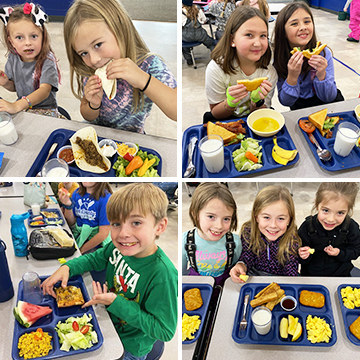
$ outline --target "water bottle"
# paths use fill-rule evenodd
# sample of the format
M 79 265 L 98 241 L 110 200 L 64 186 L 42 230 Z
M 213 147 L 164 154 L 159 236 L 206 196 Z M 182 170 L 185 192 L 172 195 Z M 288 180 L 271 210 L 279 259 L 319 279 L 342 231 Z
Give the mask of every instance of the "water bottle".
M 0 302 L 4 302 L 9 300 L 10 299 L 14 296 L 14 291 L 11 279 L 7 260 L 5 251 L 6 249 L 6 245 L 3 240 L 0 239 Z
M 21 257 L 26 256 L 29 254 L 28 247 L 28 240 L 27 231 L 24 222 L 30 215 L 29 212 L 27 212 L 19 215 L 13 214 L 10 219 L 11 225 L 11 234 L 14 248 L 15 256 Z

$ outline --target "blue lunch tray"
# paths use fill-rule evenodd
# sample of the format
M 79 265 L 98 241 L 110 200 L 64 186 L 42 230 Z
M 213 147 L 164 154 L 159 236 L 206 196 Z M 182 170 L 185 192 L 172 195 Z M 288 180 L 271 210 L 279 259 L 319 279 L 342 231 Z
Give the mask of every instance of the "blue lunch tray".
M 198 315 L 201 322 L 199 328 L 194 335 L 194 339 L 188 340 L 183 341 L 182 344 L 190 344 L 196 341 L 199 337 L 201 333 L 203 326 L 203 322 L 208 309 L 209 304 L 213 290 L 213 287 L 209 284 L 199 284 L 193 283 L 195 284 L 182 283 L 182 315 L 185 313 L 190 316 Z M 188 290 L 194 288 L 200 288 L 201 296 L 203 300 L 203 305 L 198 309 L 191 311 L 186 310 L 184 300 L 184 293 Z
M 36 359 L 54 359 L 66 356 L 80 354 L 90 352 L 99 349 L 102 345 L 104 340 L 94 311 L 92 306 L 81 310 L 81 305 L 64 308 L 58 308 L 55 299 L 51 296 L 47 294 L 40 303 L 36 303 L 36 305 L 43 306 L 49 306 L 53 311 L 49 314 L 41 318 L 28 328 L 26 328 L 21 325 L 15 320 L 12 348 L 12 360 L 23 360 L 24 358 L 19 356 L 18 343 L 19 338 L 21 335 L 35 331 L 40 327 L 52 337 L 51 342 L 52 348 L 47 356 L 39 357 Z M 91 348 L 86 349 L 74 350 L 71 348 L 68 352 L 60 350 L 59 338 L 55 328 L 58 322 L 59 321 L 63 322 L 71 316 L 80 317 L 86 313 L 92 315 L 93 330 L 96 331 L 98 338 L 98 343 L 94 344 Z M 81 276 L 76 276 L 69 279 L 68 285 L 73 285 L 81 289 L 85 302 L 89 301 L 90 299 L 83 280 Z M 18 291 L 17 301 L 23 300 L 23 282 L 20 280 Z M 48 277 L 40 277 L 41 281 L 43 281 Z M 60 286 L 60 281 L 59 283 L 55 286 Z
M 344 306 L 343 301 L 341 295 L 341 289 L 346 287 L 349 286 L 353 288 L 360 288 L 360 285 L 348 284 L 343 284 L 339 286 L 337 290 L 341 309 L 346 334 L 349 340 L 354 344 L 358 346 L 360 346 L 360 340 L 358 339 L 350 332 L 349 327 L 360 315 L 360 307 L 352 309 L 349 309 Z
M 242 118 L 246 122 L 242 125 L 246 130 L 246 138 L 250 137 L 261 141 L 260 144 L 262 147 L 262 162 L 263 166 L 259 169 L 250 171 L 244 171 L 240 172 L 236 170 L 233 160 L 232 155 L 233 152 L 241 147 L 241 143 L 225 146 L 224 149 L 225 164 L 223 169 L 218 173 L 209 173 L 206 168 L 202 159 L 198 146 L 200 140 L 207 135 L 207 129 L 201 125 L 197 125 L 190 127 L 184 131 L 182 145 L 182 174 L 185 173 L 188 162 L 188 145 L 191 138 L 195 136 L 198 140 L 193 157 L 193 162 L 196 168 L 196 178 L 224 178 L 237 177 L 260 173 L 269 170 L 276 170 L 293 165 L 299 160 L 299 154 L 296 155 L 295 159 L 291 161 L 285 166 L 277 163 L 272 157 L 272 149 L 274 145 L 273 140 L 273 136 L 267 137 L 261 137 L 252 132 L 250 128 L 247 125 L 246 118 Z M 296 148 L 285 124 L 282 129 L 276 134 L 278 145 L 287 150 L 295 150 Z M 237 120 L 228 120 L 223 122 L 232 122 Z
M 311 142 L 307 133 L 300 128 L 316 160 L 320 166 L 324 169 L 328 171 L 338 171 L 346 169 L 349 169 L 360 166 L 360 149 L 356 145 L 351 152 L 347 157 L 342 157 L 336 154 L 334 150 L 335 137 L 339 123 L 343 121 L 347 121 L 353 123 L 358 126 L 360 125 L 356 118 L 355 111 L 347 111 L 349 112 L 335 113 L 328 113 L 328 116 L 339 116 L 340 120 L 335 126 L 333 130 L 333 134 L 331 138 L 327 139 L 322 136 L 317 128 L 313 133 L 314 137 L 318 142 L 321 147 L 330 151 L 332 156 L 331 160 L 326 162 L 322 162 L 319 158 L 316 151 L 316 146 Z M 308 119 L 306 116 L 298 120 Z
M 76 131 L 64 129 L 57 129 L 52 132 L 49 136 L 34 162 L 28 172 L 26 176 L 29 177 L 35 177 L 41 170 L 45 162 L 45 160 L 50 149 L 52 144 L 56 142 L 58 145 L 54 152 L 49 159 L 56 158 L 57 156 L 57 151 L 63 146 L 67 145 L 71 145 L 69 140 Z M 116 161 L 118 157 L 118 153 L 116 153 L 110 158 L 111 166 L 110 170 L 105 173 L 100 174 L 81 170 L 76 164 L 75 162 L 69 165 L 70 176 L 77 177 L 116 177 L 116 171 L 112 167 Z M 159 157 L 160 161 L 156 168 L 160 177 L 161 175 L 162 163 L 162 159 L 160 155 L 154 150 L 139 146 L 139 150 L 140 149 L 156 156 Z M 104 137 L 98 137 L 99 143 Z M 116 142 L 123 142 L 125 141 L 113 140 Z
M 337 339 L 334 319 L 332 311 L 330 296 L 328 289 L 321 285 L 289 284 L 278 284 L 285 291 L 285 295 L 290 295 L 296 298 L 298 303 L 296 309 L 292 311 L 286 311 L 281 308 L 280 304 L 277 304 L 272 311 L 272 327 L 269 333 L 265 335 L 259 335 L 256 331 L 251 320 L 251 316 L 253 309 L 250 304 L 255 295 L 270 284 L 249 284 L 242 285 L 240 292 L 238 304 L 234 321 L 232 336 L 234 341 L 241 344 L 285 345 L 304 346 L 315 346 L 328 347 L 332 346 L 336 343 Z M 332 334 L 329 343 L 312 343 L 307 340 L 306 319 L 308 315 L 316 316 L 324 319 L 330 326 L 332 330 Z M 292 342 L 290 336 L 286 339 L 281 338 L 279 328 L 281 319 L 290 315 L 298 317 L 302 327 L 302 334 L 296 341 Z M 302 305 L 299 301 L 300 293 L 303 290 L 319 292 L 325 296 L 325 305 L 321 308 L 310 307 Z M 245 331 L 240 331 L 239 328 L 243 313 L 244 299 L 245 295 L 250 295 L 249 302 L 246 314 L 246 319 L 248 323 L 247 327 Z
M 28 226 L 34 228 L 42 227 L 52 225 L 56 226 L 57 225 L 62 225 L 65 223 L 64 219 L 60 210 L 56 208 L 53 209 L 49 208 L 43 208 L 45 209 L 40 209 L 40 215 L 41 217 L 42 215 L 44 224 L 42 225 L 29 225 L 34 221 L 33 218 L 39 216 L 39 215 L 34 216 L 31 209 L 28 210 L 30 216 L 28 219 Z M 58 217 L 54 218 L 48 218 L 41 214 L 43 211 L 56 213 Z M 50 223 L 57 220 L 60 222 L 56 224 L 54 224 Z

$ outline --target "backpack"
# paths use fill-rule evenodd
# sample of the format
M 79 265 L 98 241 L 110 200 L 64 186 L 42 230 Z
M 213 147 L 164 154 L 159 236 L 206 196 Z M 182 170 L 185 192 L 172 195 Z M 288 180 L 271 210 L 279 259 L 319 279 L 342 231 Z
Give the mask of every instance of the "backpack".
M 187 253 L 191 268 L 193 268 L 198 273 L 195 256 L 196 248 L 195 240 L 194 239 L 195 229 L 193 229 L 188 232 L 185 247 L 185 249 Z M 233 238 L 233 234 L 231 232 L 227 232 L 229 233 L 226 233 L 226 242 L 227 258 L 227 262 L 225 266 L 225 270 L 227 270 L 231 265 L 233 260 L 234 252 L 236 245 Z
M 339 231 L 339 235 L 336 240 L 335 242 L 329 241 L 329 245 L 336 247 L 347 243 L 347 236 L 349 232 L 349 228 L 351 220 L 350 216 L 346 216 L 345 220 L 343 222 Z M 308 235 L 312 241 L 316 240 L 318 237 L 318 233 L 315 227 L 314 220 L 315 222 L 315 216 L 314 219 L 311 215 L 307 217 L 306 216 L 305 222 L 306 220 L 306 227 L 308 234 Z

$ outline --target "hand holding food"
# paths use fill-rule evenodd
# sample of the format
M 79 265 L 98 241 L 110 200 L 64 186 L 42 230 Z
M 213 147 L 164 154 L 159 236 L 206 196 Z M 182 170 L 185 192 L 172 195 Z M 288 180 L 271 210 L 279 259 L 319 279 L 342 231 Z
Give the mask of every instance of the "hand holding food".
M 242 274 L 239 276 L 240 280 L 242 280 L 244 283 L 248 280 L 249 276 L 244 274 Z
M 99 68 L 95 71 L 95 75 L 96 75 L 100 78 L 102 87 L 107 97 L 111 100 L 116 96 L 116 89 L 117 91 L 116 83 L 116 79 L 108 79 L 107 75 L 106 70 L 108 66 L 113 60 L 110 60 L 110 61 L 103 66 L 103 67 Z
M 49 294 L 55 298 L 57 296 L 53 288 L 54 285 L 59 281 L 61 281 L 61 285 L 64 289 L 67 285 L 67 284 L 69 277 L 70 270 L 68 266 L 67 265 L 63 265 L 54 273 L 49 277 L 41 284 L 41 288 L 43 289 L 43 293 L 44 295 Z
M 319 55 L 324 49 L 327 45 L 326 44 L 322 44 L 322 46 L 320 41 L 318 41 L 315 48 L 311 51 L 308 49 L 300 51 L 302 50 L 298 47 L 294 47 L 292 51 L 289 53 L 294 54 L 297 52 L 301 52 L 305 58 L 309 59 L 314 55 Z
M 236 283 L 243 283 L 243 282 L 240 278 L 241 273 L 242 274 L 246 274 L 247 269 L 245 264 L 241 263 L 239 263 L 237 264 L 231 268 L 230 273 L 231 279 Z
M 250 92 L 255 90 L 261 86 L 264 81 L 268 79 L 267 77 L 261 77 L 263 78 L 258 78 L 251 80 L 246 79 L 244 80 L 237 80 L 237 84 L 239 85 L 243 85 L 247 88 L 245 89 Z M 269 83 L 270 85 L 271 88 L 271 83 Z
M 92 107 L 95 108 L 99 107 L 101 104 L 101 100 L 103 95 L 103 91 L 100 78 L 96 75 L 92 75 L 88 80 L 85 86 L 84 87 L 84 93 L 85 101 L 83 98 L 83 102 L 88 102 L 88 103 L 92 104 Z

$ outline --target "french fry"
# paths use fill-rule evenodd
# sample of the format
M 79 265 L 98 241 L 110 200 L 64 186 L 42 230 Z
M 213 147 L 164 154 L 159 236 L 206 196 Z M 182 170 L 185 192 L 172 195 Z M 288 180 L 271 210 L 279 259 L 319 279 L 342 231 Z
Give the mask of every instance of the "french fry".
M 259 297 L 266 291 L 270 290 L 270 292 L 273 291 L 269 289 L 271 289 L 276 285 L 278 285 L 274 282 L 273 282 L 270 284 L 259 292 L 259 293 L 255 295 L 255 299 Z
M 250 305 L 254 308 L 260 305 L 276 300 L 278 297 L 276 291 L 273 292 L 269 294 L 266 294 L 257 298 L 252 300 L 250 303 Z

